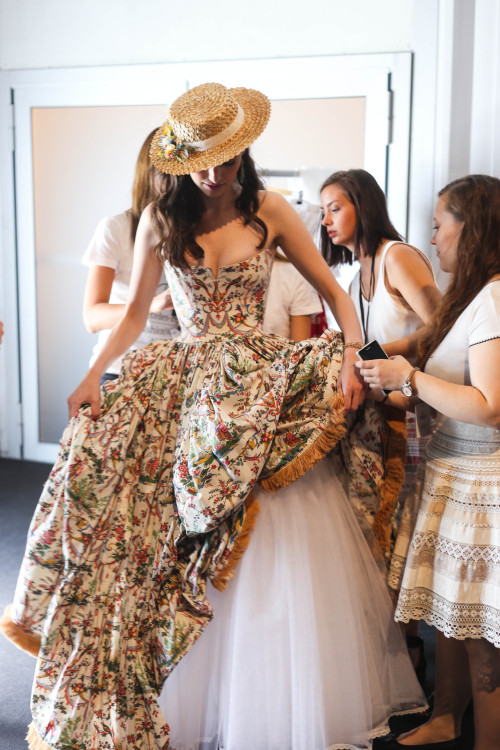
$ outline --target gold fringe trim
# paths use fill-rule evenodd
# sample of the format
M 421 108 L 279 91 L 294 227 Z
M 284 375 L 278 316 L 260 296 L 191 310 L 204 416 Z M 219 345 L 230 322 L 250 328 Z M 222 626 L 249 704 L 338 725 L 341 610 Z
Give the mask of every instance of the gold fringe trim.
M 39 637 L 25 631 L 18 625 L 14 622 L 11 615 L 12 605 L 8 605 L 0 619 L 0 630 L 7 639 L 20 649 L 28 653 L 36 658 L 39 652 L 41 640 Z
M 233 577 L 237 565 L 247 548 L 261 507 L 254 497 L 253 492 L 250 492 L 245 501 L 246 511 L 243 526 L 237 538 L 234 546 L 227 563 L 223 570 L 212 580 L 212 584 L 217 590 L 222 591 L 226 588 L 229 582 Z
M 389 523 L 392 514 L 403 486 L 405 475 L 404 465 L 406 453 L 406 433 L 405 412 L 389 407 L 384 408 L 389 431 L 385 462 L 385 478 L 379 489 L 380 501 L 378 508 L 373 520 L 373 531 L 380 548 L 385 556 L 390 550 L 390 541 L 391 531 Z
M 55 750 L 44 741 L 40 738 L 33 722 L 31 722 L 28 728 L 28 732 L 26 738 L 30 750 Z
M 338 442 L 344 435 L 346 430 L 342 392 L 337 391 L 330 401 L 330 420 L 328 425 L 315 441 L 288 464 L 271 476 L 259 481 L 260 486 L 267 491 L 275 491 L 287 486 L 301 477 L 327 454 Z

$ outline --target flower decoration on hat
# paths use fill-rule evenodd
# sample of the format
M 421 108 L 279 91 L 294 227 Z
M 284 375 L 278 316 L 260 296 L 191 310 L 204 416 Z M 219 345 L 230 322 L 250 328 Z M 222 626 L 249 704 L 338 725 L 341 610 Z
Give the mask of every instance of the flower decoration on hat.
M 196 148 L 187 143 L 178 143 L 174 132 L 170 124 L 168 122 L 164 124 L 163 133 L 159 141 L 160 150 L 157 153 L 161 159 L 175 159 L 183 164 L 192 153 L 197 152 Z
M 182 94 L 169 106 L 166 122 L 157 130 L 151 145 L 150 156 L 153 163 L 160 171 L 171 174 L 185 175 L 220 165 L 241 153 L 253 143 L 266 126 L 270 113 L 270 103 L 267 97 L 258 91 L 241 87 L 228 89 L 220 83 L 209 83 L 198 85 Z

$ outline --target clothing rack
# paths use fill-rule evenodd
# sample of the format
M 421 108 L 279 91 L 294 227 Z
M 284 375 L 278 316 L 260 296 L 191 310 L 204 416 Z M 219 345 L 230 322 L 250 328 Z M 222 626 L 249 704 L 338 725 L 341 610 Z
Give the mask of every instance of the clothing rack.
M 257 173 L 262 177 L 270 177 L 293 178 L 301 176 L 301 171 L 297 169 L 288 170 L 276 169 L 270 169 L 258 168 Z M 297 203 L 302 203 L 303 190 L 300 190 L 297 199 Z M 292 195 L 292 190 L 282 190 L 281 193 L 288 195 Z

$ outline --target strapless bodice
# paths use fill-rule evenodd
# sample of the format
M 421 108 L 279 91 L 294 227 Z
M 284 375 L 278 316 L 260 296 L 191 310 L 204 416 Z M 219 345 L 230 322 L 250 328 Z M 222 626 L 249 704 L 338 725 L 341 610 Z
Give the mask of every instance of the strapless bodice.
M 194 266 L 188 271 L 175 268 L 166 262 L 165 270 L 177 316 L 184 330 L 184 338 L 195 338 L 210 337 L 230 334 L 247 335 L 256 329 L 261 329 L 264 315 L 265 300 L 273 261 L 273 250 L 263 250 L 247 260 L 220 267 L 216 278 L 210 268 L 203 266 Z

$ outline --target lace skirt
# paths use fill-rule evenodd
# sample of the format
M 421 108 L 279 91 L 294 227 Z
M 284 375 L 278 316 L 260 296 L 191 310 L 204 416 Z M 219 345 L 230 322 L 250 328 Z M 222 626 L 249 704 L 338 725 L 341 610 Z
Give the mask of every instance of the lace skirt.
M 415 485 L 419 507 L 416 525 L 409 551 L 395 618 L 406 622 L 412 619 L 423 619 L 450 637 L 459 639 L 484 637 L 500 648 L 500 431 L 466 424 L 446 419 L 433 436 L 428 446 L 425 467 Z

